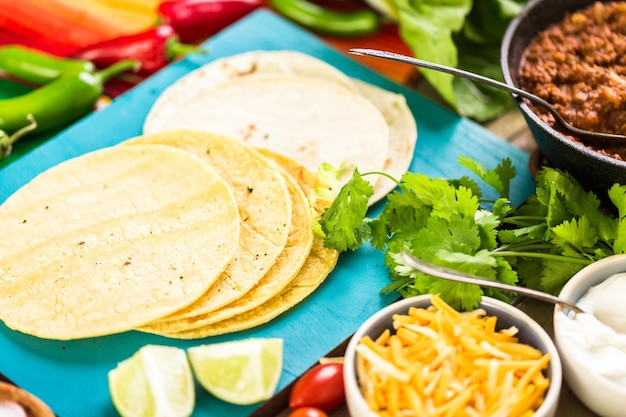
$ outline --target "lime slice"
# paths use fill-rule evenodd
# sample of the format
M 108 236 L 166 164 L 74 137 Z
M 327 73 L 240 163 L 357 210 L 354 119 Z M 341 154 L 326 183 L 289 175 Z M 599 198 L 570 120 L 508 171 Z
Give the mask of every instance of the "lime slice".
M 154 417 L 152 416 L 183 417 L 190 416 L 193 411 L 195 400 L 195 390 L 192 372 L 184 350 L 175 347 L 152 345 L 146 345 L 140 349 L 131 357 L 119 363 L 117 367 L 109 372 L 109 387 L 112 400 L 116 408 L 122 417 Z
M 243 405 L 251 404 L 271 398 L 276 390 L 282 371 L 283 353 L 283 340 L 276 338 L 255 338 L 238 341 L 219 343 L 188 348 L 188 354 L 192 368 L 197 380 L 204 388 L 215 396 L 225 401 L 236 404 Z

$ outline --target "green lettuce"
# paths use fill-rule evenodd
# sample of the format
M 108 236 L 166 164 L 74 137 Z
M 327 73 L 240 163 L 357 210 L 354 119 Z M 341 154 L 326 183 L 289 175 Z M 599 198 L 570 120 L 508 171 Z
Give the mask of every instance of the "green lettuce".
M 499 80 L 503 79 L 500 67 L 500 47 L 503 35 L 512 18 L 518 14 L 527 0 L 394 0 L 396 6 L 400 35 L 416 58 L 460 68 Z M 430 70 L 423 70 L 423 75 L 444 100 L 460 114 L 482 122 L 493 118 L 514 106 L 513 101 L 508 93 L 458 77 Z

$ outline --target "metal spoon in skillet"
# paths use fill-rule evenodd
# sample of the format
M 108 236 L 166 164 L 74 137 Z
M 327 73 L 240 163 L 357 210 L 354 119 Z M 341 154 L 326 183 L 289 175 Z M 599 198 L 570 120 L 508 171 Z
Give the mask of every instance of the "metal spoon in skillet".
M 578 128 L 568 123 L 556 110 L 551 104 L 539 97 L 533 94 L 490 78 L 466 71 L 451 67 L 430 62 L 391 52 L 372 49 L 354 48 L 349 50 L 351 54 L 367 56 L 386 59 L 442 72 L 465 78 L 499 89 L 518 95 L 541 105 L 547 109 L 563 127 L 579 138 L 584 143 L 597 146 L 622 145 L 626 143 L 626 136 L 622 135 L 590 131 Z

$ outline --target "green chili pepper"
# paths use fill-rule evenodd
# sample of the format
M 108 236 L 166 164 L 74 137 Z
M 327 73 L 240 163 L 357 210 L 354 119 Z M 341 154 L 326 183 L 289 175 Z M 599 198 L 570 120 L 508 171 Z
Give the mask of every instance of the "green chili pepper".
M 324 8 L 307 0 L 270 0 L 271 6 L 279 13 L 302 26 L 314 31 L 325 34 L 340 36 L 358 36 L 370 34 L 376 32 L 379 26 L 379 16 L 372 9 L 364 9 L 356 11 L 346 12 L 335 11 Z
M 0 71 L 3 71 L 20 80 L 39 85 L 46 84 L 59 78 L 62 76 L 76 74 L 83 72 L 95 72 L 95 65 L 89 61 L 85 60 L 63 58 L 29 48 L 16 45 L 7 45 L 0 47 Z
M 10 155 L 13 145 L 16 141 L 37 128 L 37 124 L 32 114 L 28 114 L 26 118 L 29 123 L 25 125 L 10 136 L 4 131 L 0 130 L 0 160 L 1 160 Z
M 138 64 L 137 60 L 125 60 L 96 73 L 86 72 L 65 76 L 23 95 L 7 99 L 0 100 L 0 130 L 4 130 L 9 135 L 23 127 L 25 117 L 31 113 L 38 124 L 37 133 L 41 133 L 68 125 L 92 111 L 97 100 L 103 92 L 103 86 L 105 82 L 114 76 L 126 70 L 138 70 Z

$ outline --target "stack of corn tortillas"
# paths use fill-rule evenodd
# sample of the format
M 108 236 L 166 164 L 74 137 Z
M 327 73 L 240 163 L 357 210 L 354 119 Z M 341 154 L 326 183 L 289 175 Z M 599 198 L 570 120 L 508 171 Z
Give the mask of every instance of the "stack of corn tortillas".
M 300 53 L 288 51 L 265 52 L 257 51 L 217 60 L 178 80 L 156 101 L 145 122 L 143 135 L 66 161 L 40 174 L 0 205 L 0 319 L 10 328 L 39 337 L 63 340 L 98 336 L 135 330 L 188 340 L 247 329 L 267 322 L 297 304 L 318 288 L 336 265 L 338 252 L 324 248 L 321 239 L 313 234 L 313 221 L 328 203 L 310 198 L 315 187 L 330 187 L 313 174 L 323 163 L 357 169 L 361 172 L 384 171 L 399 179 L 410 166 L 417 133 L 415 122 L 403 96 L 351 79 L 327 63 Z M 383 178 L 376 182 L 372 203 L 386 195 L 396 184 Z
M 8 327 L 43 338 L 68 339 L 98 336 L 136 329 L 178 338 L 195 338 L 249 328 L 269 321 L 309 295 L 327 277 L 337 261 L 337 252 L 324 248 L 312 232 L 313 209 L 307 195 L 318 179 L 298 163 L 279 155 L 259 151 L 237 140 L 199 131 L 174 131 L 138 137 L 116 146 L 85 154 L 45 171 L 0 205 L 0 217 L 4 238 L 0 244 L 0 317 Z
M 290 157 L 315 173 L 322 163 L 328 163 L 336 168 L 345 167 L 344 174 L 338 181 L 339 186 L 352 175 L 352 168 L 357 167 L 361 173 L 383 171 L 398 179 L 407 171 L 411 163 L 417 136 L 415 120 L 403 96 L 349 77 L 331 65 L 308 55 L 293 51 L 253 51 L 216 60 L 182 77 L 163 92 L 155 102 L 144 123 L 144 133 L 149 134 L 180 128 L 192 128 L 223 134 Z M 368 177 L 375 185 L 375 192 L 369 203 L 375 203 L 391 191 L 396 184 L 384 176 Z
M 186 306 L 211 287 L 228 265 L 236 250 L 239 239 L 239 217 L 236 203 L 230 188 L 209 165 L 189 153 L 171 147 L 147 146 L 106 148 L 65 162 L 42 173 L 7 199 L 0 208 L 3 237 L 0 244 L 0 316 L 7 326 L 36 336 L 63 339 L 94 336 L 123 331 L 156 319 Z

